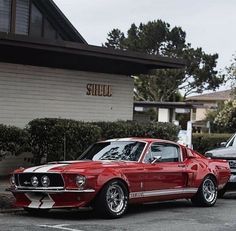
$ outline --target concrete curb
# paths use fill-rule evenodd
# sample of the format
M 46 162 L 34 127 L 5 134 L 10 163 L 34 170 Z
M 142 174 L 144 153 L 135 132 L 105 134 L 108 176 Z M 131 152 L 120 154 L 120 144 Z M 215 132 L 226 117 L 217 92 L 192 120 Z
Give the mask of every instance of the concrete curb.
M 0 209 L 0 214 L 17 214 L 25 212 L 23 211 L 25 210 L 18 208 L 20 209 L 16 208 L 12 208 L 14 209 Z

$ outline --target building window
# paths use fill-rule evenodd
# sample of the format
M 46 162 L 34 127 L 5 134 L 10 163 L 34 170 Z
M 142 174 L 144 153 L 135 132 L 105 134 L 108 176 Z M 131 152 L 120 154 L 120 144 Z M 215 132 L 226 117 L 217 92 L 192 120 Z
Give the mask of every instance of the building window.
M 0 32 L 5 32 L 18 34 L 25 35 L 38 38 L 43 38 L 51 40 L 62 40 L 62 39 L 56 30 L 51 23 L 47 18 L 40 10 L 36 5 L 36 1 L 28 0 L 0 0 Z
M 192 116 L 191 120 L 193 121 L 197 121 L 196 120 L 197 111 L 196 108 L 193 108 L 192 111 Z
M 55 40 L 57 36 L 56 32 L 52 26 L 48 21 L 47 19 L 44 19 L 44 38 L 46 39 L 50 39 L 50 40 L 54 39 Z
M 18 34 L 28 35 L 29 21 L 29 0 L 16 0 L 16 20 L 15 29 L 15 33 Z
M 11 0 L 0 0 L 0 31 L 5 32 L 10 32 L 11 13 Z
M 30 35 L 34 37 L 42 37 L 42 30 L 43 20 L 43 16 L 42 14 L 37 8 L 34 4 L 32 4 L 31 13 L 31 18 L 30 31 Z

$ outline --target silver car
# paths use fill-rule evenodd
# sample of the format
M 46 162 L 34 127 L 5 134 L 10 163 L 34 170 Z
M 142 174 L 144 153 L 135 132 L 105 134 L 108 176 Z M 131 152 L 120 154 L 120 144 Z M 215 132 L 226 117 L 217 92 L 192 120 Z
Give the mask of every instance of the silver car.
M 205 153 L 205 156 L 210 158 L 225 159 L 229 161 L 229 163 L 231 170 L 231 176 L 228 183 L 227 183 L 226 187 L 219 192 L 219 196 L 222 197 L 226 191 L 235 190 L 236 190 L 236 133 L 226 142 L 221 143 L 221 147 L 216 149 L 210 150 Z

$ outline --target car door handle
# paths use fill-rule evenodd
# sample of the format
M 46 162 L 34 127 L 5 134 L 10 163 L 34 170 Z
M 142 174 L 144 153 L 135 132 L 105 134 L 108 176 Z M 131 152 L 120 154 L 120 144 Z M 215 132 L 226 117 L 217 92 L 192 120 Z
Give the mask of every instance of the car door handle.
M 179 164 L 178 167 L 183 167 L 181 168 L 185 167 L 185 164 Z

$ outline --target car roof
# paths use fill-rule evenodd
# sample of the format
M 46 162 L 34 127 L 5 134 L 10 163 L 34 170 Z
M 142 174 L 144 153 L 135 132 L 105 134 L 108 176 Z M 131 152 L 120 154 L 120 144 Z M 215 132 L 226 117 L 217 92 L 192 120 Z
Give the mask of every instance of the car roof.
M 127 137 L 129 138 L 118 138 L 112 139 L 101 141 L 102 142 L 110 142 L 119 141 L 117 142 L 122 141 L 141 141 L 150 143 L 151 142 L 160 142 L 171 143 L 176 144 L 175 142 L 167 140 L 162 139 L 150 138 L 133 137 L 132 137 Z

